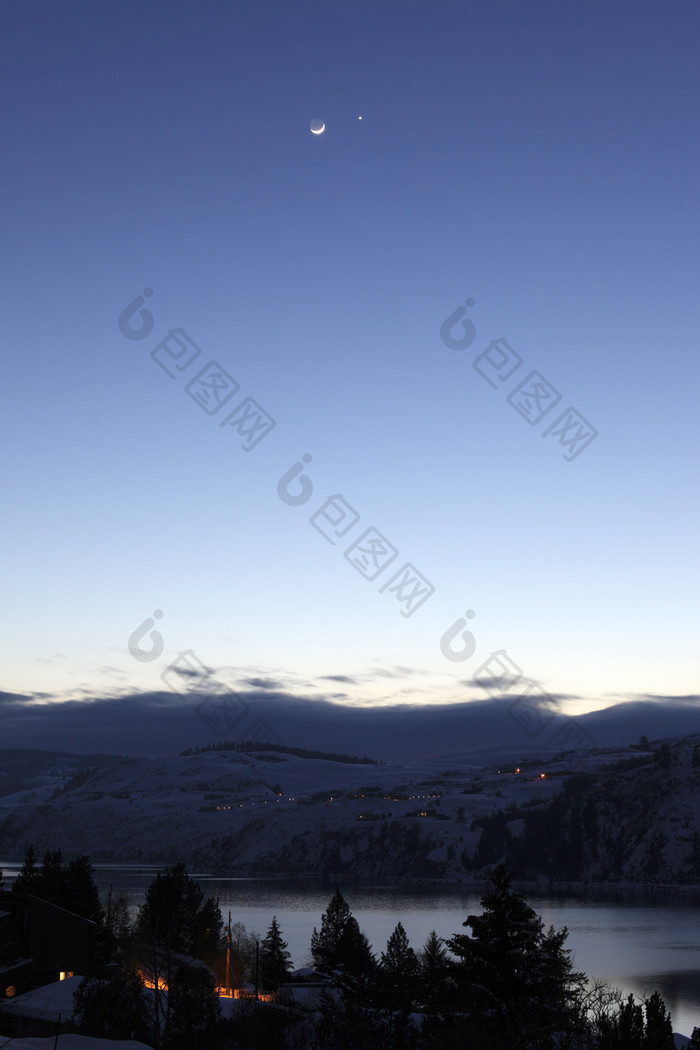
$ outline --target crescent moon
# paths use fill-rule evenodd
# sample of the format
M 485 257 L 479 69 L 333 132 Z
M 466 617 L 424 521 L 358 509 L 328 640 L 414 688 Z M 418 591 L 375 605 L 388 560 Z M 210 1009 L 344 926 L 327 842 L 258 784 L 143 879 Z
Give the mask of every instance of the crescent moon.
M 310 122 L 310 129 L 313 134 L 318 135 L 322 134 L 325 130 L 325 124 L 322 120 L 315 119 Z

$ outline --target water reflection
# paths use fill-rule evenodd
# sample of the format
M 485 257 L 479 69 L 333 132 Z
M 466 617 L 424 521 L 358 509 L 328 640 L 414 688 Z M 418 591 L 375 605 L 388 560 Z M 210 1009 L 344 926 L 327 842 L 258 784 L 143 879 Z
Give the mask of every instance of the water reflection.
M 674 1030 L 689 1035 L 700 1022 L 700 893 L 672 894 L 666 892 L 610 887 L 584 898 L 567 892 L 520 887 L 547 926 L 569 927 L 568 946 L 573 949 L 575 967 L 585 971 L 590 978 L 606 978 L 626 994 L 644 995 L 658 989 L 671 1012 Z M 217 897 L 225 917 L 231 909 L 232 919 L 263 935 L 276 914 L 296 967 L 308 964 L 310 939 L 314 926 L 320 927 L 321 917 L 336 887 L 340 888 L 377 954 L 383 950 L 398 921 L 402 922 L 413 948 L 420 949 L 433 929 L 445 938 L 461 932 L 468 914 L 480 913 L 484 887 L 423 887 L 409 888 L 380 884 L 362 884 L 356 880 L 245 879 L 227 878 L 192 872 L 206 894 Z M 95 879 L 103 896 L 109 889 L 126 895 L 135 914 L 152 879 L 163 867 L 145 865 L 95 866 Z M 0 863 L 8 883 L 19 867 Z

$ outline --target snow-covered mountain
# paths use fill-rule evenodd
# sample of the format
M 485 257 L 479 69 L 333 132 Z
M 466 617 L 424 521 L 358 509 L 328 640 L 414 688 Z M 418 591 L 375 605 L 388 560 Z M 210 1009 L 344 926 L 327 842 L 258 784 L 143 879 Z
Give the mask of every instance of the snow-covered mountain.
M 0 797 L 0 855 L 21 860 L 30 841 L 38 852 L 60 848 L 66 857 L 86 852 L 94 862 L 183 862 L 222 875 L 305 873 L 459 881 L 477 878 L 501 858 L 531 878 L 700 883 L 700 734 L 649 747 L 603 748 L 562 753 L 501 747 L 454 754 L 403 765 L 363 764 L 294 755 L 283 751 L 209 751 L 157 759 L 120 759 L 111 767 L 85 772 L 85 756 L 80 756 L 80 775 L 70 780 L 71 762 L 64 755 L 60 767 L 47 756 L 45 771 L 28 778 L 22 790 Z M 557 852 L 552 843 L 566 844 Z

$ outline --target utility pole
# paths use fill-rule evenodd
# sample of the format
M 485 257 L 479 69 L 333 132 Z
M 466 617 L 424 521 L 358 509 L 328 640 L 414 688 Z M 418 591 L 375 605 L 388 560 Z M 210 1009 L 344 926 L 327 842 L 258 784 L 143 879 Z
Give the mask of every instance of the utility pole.
M 259 940 L 256 939 L 256 955 L 255 978 L 255 1000 L 258 1001 L 259 973 Z
M 231 992 L 231 965 L 230 961 L 231 945 L 231 912 L 229 909 L 228 922 L 228 935 L 227 942 L 226 965 L 226 996 L 230 998 Z

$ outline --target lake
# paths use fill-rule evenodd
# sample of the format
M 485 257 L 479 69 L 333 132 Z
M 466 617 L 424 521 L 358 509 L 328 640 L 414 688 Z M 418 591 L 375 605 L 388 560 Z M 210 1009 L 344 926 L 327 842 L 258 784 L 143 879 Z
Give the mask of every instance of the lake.
M 567 925 L 576 968 L 585 971 L 589 978 L 606 978 L 625 992 L 643 995 L 658 989 L 671 1013 L 674 1030 L 690 1036 L 694 1025 L 700 1026 L 700 894 L 613 889 L 584 897 L 559 893 L 545 896 L 526 893 L 527 899 L 546 924 L 559 929 Z M 232 879 L 193 872 L 206 895 L 217 896 L 225 922 L 230 909 L 232 922 L 243 922 L 247 929 L 263 936 L 275 914 L 296 967 L 308 965 L 310 939 L 314 926 L 320 929 L 321 917 L 337 884 L 378 956 L 398 921 L 402 922 L 413 948 L 419 950 L 433 928 L 445 938 L 461 931 L 466 915 L 480 912 L 481 889 L 431 887 L 412 888 L 344 882 L 289 879 Z M 116 866 L 95 866 L 95 880 L 104 895 L 112 884 L 114 892 L 125 892 L 135 910 L 141 903 L 146 889 L 161 868 L 138 865 Z M 17 871 L 16 864 L 1 865 L 10 879 Z

